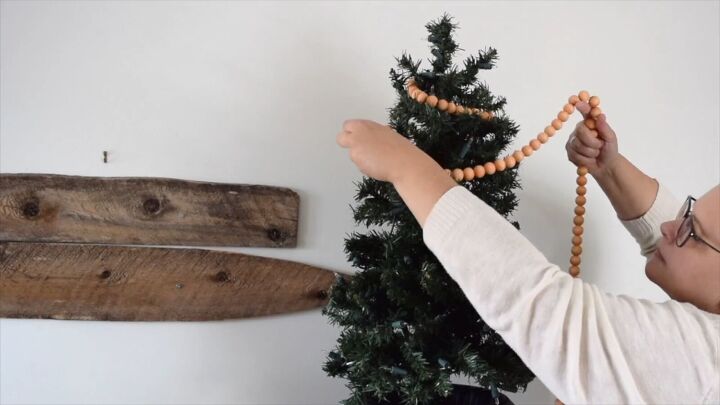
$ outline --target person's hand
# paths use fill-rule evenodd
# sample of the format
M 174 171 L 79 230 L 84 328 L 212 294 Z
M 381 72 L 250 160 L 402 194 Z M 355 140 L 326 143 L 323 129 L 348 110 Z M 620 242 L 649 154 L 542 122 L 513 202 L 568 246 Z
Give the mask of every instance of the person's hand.
M 343 122 L 342 130 L 337 136 L 337 142 L 341 147 L 349 148 L 350 157 L 363 174 L 381 181 L 393 182 L 404 168 L 412 166 L 411 160 L 418 156 L 416 152 L 422 152 L 410 140 L 404 137 L 388 126 L 369 120 L 356 119 Z
M 602 176 L 608 172 L 619 156 L 617 138 L 615 133 L 607 123 L 605 114 L 601 114 L 596 119 L 596 129 L 592 130 L 586 127 L 583 120 L 579 122 L 574 130 L 570 135 L 566 144 L 568 159 L 577 166 L 584 166 L 588 168 L 588 172 L 595 177 Z M 586 102 L 578 102 L 575 106 L 582 114 L 584 119 L 590 117 L 591 106 Z

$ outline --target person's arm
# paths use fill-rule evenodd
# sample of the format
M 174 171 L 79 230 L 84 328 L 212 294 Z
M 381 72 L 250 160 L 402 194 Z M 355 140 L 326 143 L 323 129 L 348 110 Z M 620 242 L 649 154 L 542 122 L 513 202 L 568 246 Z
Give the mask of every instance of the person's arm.
M 611 166 L 603 172 L 593 176 L 610 201 L 616 212 L 619 219 L 625 221 L 639 218 L 649 210 L 655 200 L 658 190 L 658 182 L 641 171 L 620 153 Z

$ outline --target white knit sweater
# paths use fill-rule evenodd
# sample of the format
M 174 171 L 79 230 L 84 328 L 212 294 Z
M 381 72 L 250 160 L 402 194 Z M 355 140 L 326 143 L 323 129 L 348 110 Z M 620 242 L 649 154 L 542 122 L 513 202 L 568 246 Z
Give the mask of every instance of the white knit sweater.
M 427 217 L 423 231 L 424 242 L 460 287 L 483 320 L 498 333 L 554 395 L 567 404 L 720 404 L 720 315 L 703 311 L 691 304 L 670 300 L 660 303 L 604 292 L 595 285 L 573 277 L 546 259 L 542 253 L 503 217 L 464 187 L 459 185 L 447 191 L 437 202 Z M 659 229 L 661 223 L 674 218 L 682 203 L 661 185 L 651 209 L 640 218 L 622 222 L 639 243 L 643 255 L 647 257 L 654 251 L 654 245 L 661 236 Z

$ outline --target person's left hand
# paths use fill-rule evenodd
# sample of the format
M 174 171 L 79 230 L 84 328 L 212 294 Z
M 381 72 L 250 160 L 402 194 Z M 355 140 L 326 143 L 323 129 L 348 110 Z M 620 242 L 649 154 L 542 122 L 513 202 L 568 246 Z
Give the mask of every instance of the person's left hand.
M 343 129 L 337 136 L 337 143 L 342 147 L 350 149 L 350 158 L 364 174 L 381 181 L 394 182 L 405 168 L 412 167 L 412 160 L 418 157 L 417 152 L 423 152 L 409 140 L 398 133 L 390 127 L 370 120 L 354 119 L 343 122 Z

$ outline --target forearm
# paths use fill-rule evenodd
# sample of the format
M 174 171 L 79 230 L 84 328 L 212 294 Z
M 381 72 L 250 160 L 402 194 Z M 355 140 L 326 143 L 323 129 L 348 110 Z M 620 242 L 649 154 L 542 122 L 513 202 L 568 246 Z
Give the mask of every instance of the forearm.
M 653 179 L 641 171 L 622 155 L 619 155 L 614 165 L 605 174 L 601 175 L 595 176 L 597 182 L 608 197 L 620 220 L 628 220 L 638 218 L 647 212 L 654 202 L 658 189 L 658 183 Z
M 392 183 L 403 200 L 415 217 L 421 227 L 424 227 L 425 221 L 435 204 L 446 192 L 457 184 L 443 169 L 436 161 L 420 149 L 413 149 L 401 171 L 394 176 Z

